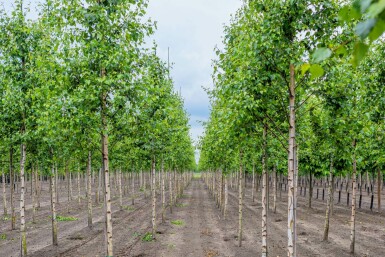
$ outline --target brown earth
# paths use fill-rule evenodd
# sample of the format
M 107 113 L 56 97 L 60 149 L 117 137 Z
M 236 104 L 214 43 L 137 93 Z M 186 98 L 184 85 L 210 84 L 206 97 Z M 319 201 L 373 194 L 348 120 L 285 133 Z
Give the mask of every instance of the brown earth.
M 165 224 L 158 224 L 156 240 L 148 242 L 143 239 L 144 235 L 151 230 L 151 209 L 150 198 L 145 198 L 141 192 L 134 206 L 131 206 L 131 200 L 129 196 L 124 197 L 125 210 L 120 211 L 118 207 L 118 199 L 113 199 L 113 228 L 114 250 L 115 256 L 136 256 L 193 257 L 235 256 L 240 257 L 259 256 L 261 247 L 261 212 L 260 191 L 255 202 L 251 201 L 251 191 L 249 187 L 245 193 L 244 220 L 244 238 L 242 247 L 237 247 L 238 209 L 237 189 L 231 189 L 229 193 L 228 219 L 223 220 L 221 213 L 203 182 L 199 180 L 193 180 L 179 200 L 172 214 L 167 210 Z M 27 219 L 28 225 L 27 242 L 30 256 L 91 256 L 104 256 L 104 225 L 102 217 L 103 205 L 94 206 L 94 211 L 93 215 L 95 224 L 93 230 L 87 229 L 87 213 L 84 199 L 80 210 L 75 199 L 71 204 L 71 213 L 67 214 L 64 195 L 59 206 L 59 215 L 77 217 L 78 221 L 59 222 L 59 247 L 51 247 L 51 228 L 48 192 L 43 192 L 47 195 L 42 202 L 47 202 L 41 209 L 37 218 L 37 223 L 33 224 Z M 307 200 L 303 197 L 298 197 L 298 256 L 336 256 L 340 257 L 349 256 L 350 230 L 350 209 L 345 205 L 335 205 L 334 214 L 331 219 L 329 242 L 322 242 L 325 207 L 326 201 L 314 200 L 312 209 L 306 208 Z M 380 257 L 385 256 L 385 215 L 381 213 L 371 212 L 366 209 L 357 211 L 356 230 L 356 256 L 367 256 Z M 269 256 L 286 256 L 287 211 L 286 196 L 283 191 L 282 198 L 277 201 L 277 213 L 269 212 L 268 221 L 268 246 Z M 0 223 L 0 234 L 5 234 L 6 238 L 0 239 L 0 256 L 19 256 L 19 231 L 9 231 L 9 220 Z M 31 216 L 31 211 L 27 210 L 27 217 Z M 159 219 L 160 204 L 157 209 Z

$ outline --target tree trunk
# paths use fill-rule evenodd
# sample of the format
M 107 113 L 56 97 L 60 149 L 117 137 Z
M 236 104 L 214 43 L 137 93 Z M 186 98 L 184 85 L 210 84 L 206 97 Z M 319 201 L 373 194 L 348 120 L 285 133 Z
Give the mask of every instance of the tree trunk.
M 108 147 L 108 137 L 107 130 L 108 132 L 107 116 L 106 111 L 107 113 L 107 94 L 105 91 L 101 96 L 101 108 L 102 130 L 101 136 L 102 148 L 102 153 L 104 174 L 105 196 L 104 202 L 105 208 L 105 228 L 106 250 L 106 256 L 113 256 L 113 250 L 112 229 L 112 224 L 111 201 L 111 194 L 110 187 L 109 170 Z M 102 77 L 106 76 L 105 75 L 105 71 L 106 70 L 102 69 Z
M 228 183 L 227 174 L 224 179 L 224 205 L 223 212 L 224 220 L 226 220 L 227 207 L 228 201 Z
M 81 205 L 81 198 L 80 183 L 80 172 L 78 169 L 77 176 L 77 180 L 78 196 L 78 202 L 80 208 Z M 79 168 L 80 170 L 80 167 Z
M 55 167 L 56 165 L 55 170 L 55 185 L 56 199 L 56 203 L 59 204 L 59 200 L 58 185 L 59 187 L 58 181 L 59 183 L 58 168 L 56 163 Z
M 123 203 L 122 188 L 122 173 L 121 169 L 119 169 L 118 178 L 117 177 L 118 181 L 119 197 L 120 210 L 123 210 Z
M 41 207 L 40 198 L 42 189 L 43 177 L 42 173 L 40 173 L 40 180 L 39 177 L 39 171 L 38 173 L 39 167 L 39 166 L 37 162 L 36 171 L 36 178 L 37 186 L 36 184 L 37 192 L 37 208 L 39 209 Z
M 328 197 L 327 201 L 325 218 L 324 231 L 323 241 L 328 241 L 329 229 L 329 225 L 331 210 L 331 204 L 333 200 L 332 183 L 331 183 L 333 175 L 333 159 L 331 159 L 330 165 L 330 169 L 329 176 L 330 176 L 328 188 Z
M 312 204 L 313 188 L 313 180 L 311 170 L 309 173 L 309 193 L 308 204 L 309 208 L 312 208 Z
M 173 193 L 172 177 L 170 172 L 168 172 L 169 176 L 168 175 L 169 179 L 169 197 L 170 213 L 173 213 L 173 207 L 172 209 L 173 203 L 173 195 L 172 191 Z
M 20 206 L 20 223 L 21 243 L 21 248 L 20 250 L 21 256 L 27 256 L 27 247 L 26 236 L 25 215 L 25 172 L 26 152 L 26 146 L 23 142 L 21 145 L 20 153 L 21 154 L 20 165 L 20 179 L 21 185 Z
M 97 195 L 98 203 L 100 203 L 100 201 L 104 198 L 101 198 L 101 194 L 102 182 L 103 178 L 102 177 L 102 169 L 99 169 L 98 178 L 98 185 L 97 190 L 98 194 Z
M 273 212 L 276 213 L 276 209 L 277 193 L 277 174 L 276 165 L 274 165 L 273 176 Z
M 255 189 L 255 165 L 253 161 L 252 172 L 252 199 L 253 203 L 255 201 L 255 197 L 254 197 L 255 195 L 255 191 L 254 193 Z
M 289 130 L 289 142 L 288 165 L 288 232 L 288 257 L 295 257 L 296 255 L 296 214 L 295 216 L 296 208 L 296 186 L 295 182 L 296 174 L 296 151 L 295 153 L 296 143 L 295 137 L 296 129 L 295 99 L 295 69 L 293 64 L 290 64 L 290 83 L 289 102 L 289 106 L 290 116 L 289 121 L 290 125 Z
M 350 237 L 350 253 L 354 254 L 355 250 L 355 223 L 356 203 L 356 141 L 354 138 L 353 143 L 353 152 L 354 150 L 353 157 L 353 168 L 352 181 L 353 185 L 352 200 L 352 211 L 350 224 L 351 228 Z
M 37 191 L 36 188 L 35 175 L 34 166 L 32 163 L 31 176 L 31 182 L 32 188 L 31 186 L 32 198 L 32 222 L 35 223 L 36 221 L 36 195 Z
M 3 214 L 5 218 L 8 215 L 7 210 L 7 205 L 6 192 L 5 175 L 4 169 L 2 169 L 2 183 L 3 199 L 3 211 L 4 209 Z
M 58 245 L 58 232 L 56 214 L 56 192 L 54 184 L 55 184 L 55 165 L 56 164 L 52 163 L 52 169 L 50 178 L 50 182 L 51 202 L 51 211 L 52 231 L 52 235 L 53 245 L 56 246 Z M 51 149 L 51 153 L 52 155 L 52 151 Z M 53 162 L 53 157 L 52 160 Z
M 162 206 L 162 223 L 166 222 L 165 221 L 165 190 L 165 186 L 164 163 L 163 159 L 162 157 L 161 170 L 161 190 Z
M 153 156 L 152 161 L 151 169 L 152 177 L 152 236 L 154 240 L 156 236 L 156 182 L 155 163 L 155 156 Z
M 131 178 L 132 186 L 131 191 L 132 189 L 132 205 L 136 204 L 135 203 L 135 176 L 134 169 L 132 169 L 132 174 Z
M 88 152 L 87 167 L 87 178 L 88 176 L 87 183 L 87 203 L 88 201 L 87 208 L 87 214 L 88 226 L 91 230 L 93 226 L 92 213 L 92 190 L 91 181 L 92 183 L 91 176 L 91 151 Z
M 242 245 L 242 212 L 243 202 L 242 204 L 243 199 L 242 184 L 243 180 L 242 177 L 243 173 L 242 160 L 243 153 L 241 149 L 239 155 L 240 160 L 239 169 L 238 185 L 239 193 L 239 207 L 238 230 L 238 246 L 241 247 Z
M 378 212 L 381 212 L 381 180 L 382 182 L 381 175 L 381 171 L 379 167 L 377 169 L 377 187 L 378 203 Z
M 10 149 L 10 166 L 9 164 L 10 172 L 10 198 L 11 216 L 11 230 L 15 230 L 16 228 L 16 218 L 14 202 L 14 196 L 15 184 L 15 180 L 13 168 L 13 154 L 14 150 L 12 146 Z
M 262 187 L 262 237 L 262 257 L 266 257 L 268 248 L 267 247 L 267 211 L 268 207 L 267 203 L 268 191 L 268 185 L 266 185 L 270 182 L 268 180 L 267 165 L 267 125 L 265 124 L 264 123 L 263 136 L 262 160 L 262 170 L 263 168 L 262 174 L 263 178 Z
M 70 205 L 71 197 L 70 186 L 69 171 L 68 169 L 68 165 L 67 161 L 65 165 L 65 169 L 67 184 L 67 213 L 70 213 Z
M 69 172 L 69 188 L 70 196 L 70 200 L 71 202 L 73 198 L 72 183 L 72 174 L 73 173 Z

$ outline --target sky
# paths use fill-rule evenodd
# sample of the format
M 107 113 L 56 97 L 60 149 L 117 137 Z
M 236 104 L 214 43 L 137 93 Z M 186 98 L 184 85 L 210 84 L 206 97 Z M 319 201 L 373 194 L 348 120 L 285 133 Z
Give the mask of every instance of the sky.
M 206 93 L 202 87 L 208 88 L 212 88 L 212 61 L 215 57 L 214 47 L 222 48 L 223 25 L 229 23 L 231 17 L 241 5 L 242 0 L 149 0 L 148 17 L 157 22 L 157 30 L 153 36 L 147 39 L 149 44 L 155 40 L 158 46 L 158 55 L 165 61 L 167 61 L 167 49 L 170 48 L 170 61 L 172 65 L 171 75 L 175 83 L 175 90 L 180 90 L 185 102 L 185 107 L 190 116 L 191 135 L 195 143 L 203 132 L 202 124 L 198 121 L 206 121 L 209 116 L 209 100 Z M 26 0 L 25 3 L 30 3 L 31 17 L 36 16 L 35 7 L 40 0 Z M 0 0 L 0 5 L 3 5 L 7 11 L 11 11 L 14 0 Z

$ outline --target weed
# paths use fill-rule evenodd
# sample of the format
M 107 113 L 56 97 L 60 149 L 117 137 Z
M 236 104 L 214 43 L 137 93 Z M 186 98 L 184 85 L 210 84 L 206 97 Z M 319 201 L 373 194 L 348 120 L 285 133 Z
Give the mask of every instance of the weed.
M 58 215 L 58 216 L 56 217 L 57 221 L 61 222 L 59 221 L 75 221 L 79 219 L 77 218 L 68 216 L 68 217 Z
M 153 241 L 154 240 L 153 235 L 149 232 L 148 232 L 142 237 L 142 241 L 149 242 Z
M 0 237 L 1 240 L 6 240 L 7 238 L 6 234 L 1 234 Z
M 133 235 L 134 238 L 136 238 L 142 235 L 138 232 L 134 232 Z
M 136 209 L 134 207 L 130 206 L 123 206 L 123 209 L 129 211 L 133 211 Z
M 184 221 L 180 220 L 174 220 L 170 222 L 174 225 L 180 226 L 184 225 Z
M 143 188 L 142 186 L 139 191 L 142 192 L 146 191 L 145 190 L 144 186 Z
M 2 217 L 3 221 L 6 221 L 10 219 L 10 217 L 5 215 L 4 217 L 3 215 L 3 219 Z
M 177 206 L 175 207 L 186 207 L 187 205 L 188 204 L 179 203 L 175 205 Z
M 167 245 L 170 250 L 173 249 L 175 249 L 176 246 L 173 244 L 169 244 Z

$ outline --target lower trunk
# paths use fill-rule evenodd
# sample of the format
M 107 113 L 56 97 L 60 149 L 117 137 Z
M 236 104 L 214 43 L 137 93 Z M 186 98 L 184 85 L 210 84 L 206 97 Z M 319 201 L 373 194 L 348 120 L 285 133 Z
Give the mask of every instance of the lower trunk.
M 81 193 L 80 188 L 80 172 L 78 169 L 77 176 L 77 180 L 78 196 L 78 202 L 80 208 L 81 205 L 81 196 L 80 191 Z
M 151 169 L 152 175 L 152 236 L 155 240 L 156 232 L 156 183 L 155 164 L 155 155 L 152 159 L 152 165 Z
M 168 175 L 169 179 L 169 198 L 170 212 L 173 213 L 173 207 L 172 209 L 173 203 L 173 195 L 172 191 L 173 193 L 172 187 L 173 189 L 172 180 L 171 174 L 172 173 L 168 172 L 169 176 Z
M 252 173 L 252 200 L 254 203 L 255 199 L 254 195 L 255 187 L 255 165 L 253 162 Z
M 333 162 L 331 159 L 330 165 L 330 169 L 329 176 L 330 176 L 328 188 L 328 196 L 326 210 L 325 218 L 324 231 L 323 240 L 326 241 L 328 240 L 329 229 L 329 225 L 331 210 L 331 204 L 333 200 L 332 189 L 332 183 L 331 183 L 333 176 Z
M 309 208 L 312 208 L 312 201 L 313 189 L 313 185 L 312 174 L 310 170 L 309 175 L 309 193 L 308 204 Z
M 20 223 L 21 243 L 21 256 L 27 256 L 27 247 L 26 236 L 25 215 L 25 172 L 26 152 L 26 145 L 22 143 L 21 147 L 20 172 L 20 182 L 21 186 L 20 205 Z
M 87 197 L 88 203 L 87 207 L 88 227 L 91 229 L 93 225 L 92 216 L 92 192 L 91 181 L 92 183 L 91 176 L 91 151 L 88 152 L 87 167 Z
M 269 183 L 268 179 L 267 166 L 267 139 L 266 141 L 267 135 L 267 125 L 264 125 L 263 136 L 262 160 L 262 177 L 263 175 L 262 182 L 262 235 L 262 257 L 266 257 L 268 248 L 267 247 L 267 214 L 268 206 L 267 202 L 268 192 L 268 183 Z
M 242 245 L 242 209 L 243 205 L 242 200 L 243 200 L 242 183 L 242 177 L 243 173 L 242 162 L 242 150 L 240 150 L 240 161 L 238 182 L 239 196 L 239 206 L 238 229 L 238 246 L 241 247 Z
M 377 187 L 378 203 L 378 212 L 381 212 L 381 180 L 382 182 L 381 175 L 381 171 L 379 167 L 377 169 Z
M 276 167 L 274 164 L 273 177 L 274 175 L 273 180 L 273 212 L 276 213 L 276 209 L 277 193 L 277 172 Z
M 54 166 L 56 166 L 55 169 L 55 191 L 58 192 L 58 188 L 59 184 L 57 183 L 59 183 L 58 172 L 57 164 Z M 56 203 L 59 204 L 59 195 L 57 192 L 56 197 Z
M 51 211 L 52 231 L 52 235 L 53 245 L 57 246 L 58 244 L 58 232 L 56 214 L 56 192 L 54 184 L 55 184 L 55 166 L 56 165 L 52 164 L 52 173 L 50 177 L 50 182 L 51 202 Z
M 122 188 L 122 173 L 121 169 L 119 169 L 118 178 L 118 184 L 119 194 L 119 198 L 120 210 L 123 210 L 123 203 Z
M 225 176 L 224 183 L 224 203 L 223 214 L 225 220 L 226 218 L 227 207 L 228 201 L 228 181 L 227 176 Z
M 3 214 L 5 218 L 8 215 L 7 210 L 7 204 L 6 193 L 5 176 L 4 170 L 2 170 L 2 183 L 3 199 Z
M 34 167 L 32 163 L 31 180 L 31 185 L 32 185 L 31 189 L 32 195 L 32 222 L 35 223 L 36 221 L 36 202 L 35 204 L 37 192 L 36 187 L 36 180 L 35 176 Z
M 132 189 L 132 205 L 136 204 L 135 203 L 135 177 L 134 168 L 132 171 L 131 181 L 132 183 L 131 191 Z
M 13 152 L 14 150 L 11 146 L 10 151 L 10 166 L 9 164 L 10 170 L 10 197 L 11 215 L 11 230 L 15 230 L 16 228 L 16 218 L 14 202 L 15 181 L 15 180 L 13 168 Z
M 353 144 L 354 151 L 353 158 L 353 168 L 352 181 L 353 185 L 352 200 L 352 211 L 350 224 L 351 228 L 350 237 L 350 251 L 353 255 L 355 251 L 355 223 L 356 203 L 356 157 L 355 153 L 356 149 L 356 142 L 354 139 Z
M 71 196 L 70 187 L 70 181 L 69 177 L 68 164 L 66 163 L 65 169 L 67 184 L 67 213 L 70 213 L 70 204 L 71 198 L 70 194 Z
M 164 163 L 162 158 L 161 169 L 161 190 L 162 206 L 162 223 L 166 222 L 165 221 L 165 186 L 164 169 Z

